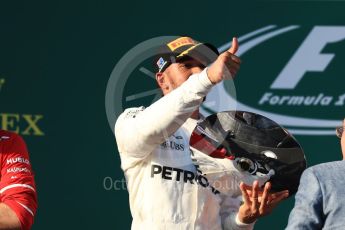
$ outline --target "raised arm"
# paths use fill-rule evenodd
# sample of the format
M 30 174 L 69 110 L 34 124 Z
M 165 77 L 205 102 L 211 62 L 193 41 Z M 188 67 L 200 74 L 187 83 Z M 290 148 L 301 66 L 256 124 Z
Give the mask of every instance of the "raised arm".
M 168 137 L 176 131 L 199 106 L 206 95 L 211 88 L 212 84 L 208 77 L 205 69 L 201 73 L 190 76 L 188 80 L 179 87 L 163 97 L 152 105 L 145 109 L 134 109 L 125 110 L 118 119 L 115 126 L 115 133 L 119 150 L 128 154 L 139 157 L 138 154 L 144 156 L 152 151 L 156 146 L 160 144 Z
M 191 75 L 181 86 L 169 93 L 146 109 L 140 108 L 126 110 L 118 119 L 115 126 L 115 134 L 120 153 L 125 153 L 134 157 L 142 158 L 148 155 L 156 146 L 160 144 L 168 137 L 173 134 L 200 105 L 203 99 L 207 94 L 213 85 L 220 82 L 225 79 L 228 79 L 235 75 L 239 68 L 240 63 L 240 59 L 234 55 L 238 48 L 238 42 L 234 37 L 232 47 L 227 51 L 220 55 L 210 67 L 205 69 L 200 73 Z

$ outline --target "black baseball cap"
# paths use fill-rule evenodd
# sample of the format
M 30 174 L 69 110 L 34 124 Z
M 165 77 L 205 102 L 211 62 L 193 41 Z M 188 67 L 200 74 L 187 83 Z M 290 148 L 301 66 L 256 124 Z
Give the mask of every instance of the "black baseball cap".
M 175 39 L 166 43 L 159 47 L 158 54 L 155 58 L 155 67 L 158 72 L 164 72 L 167 67 L 172 63 L 181 61 L 190 58 L 197 60 L 205 66 L 210 64 L 215 61 L 219 54 L 217 48 L 212 45 L 208 43 L 201 43 L 196 41 L 189 37 L 179 37 Z

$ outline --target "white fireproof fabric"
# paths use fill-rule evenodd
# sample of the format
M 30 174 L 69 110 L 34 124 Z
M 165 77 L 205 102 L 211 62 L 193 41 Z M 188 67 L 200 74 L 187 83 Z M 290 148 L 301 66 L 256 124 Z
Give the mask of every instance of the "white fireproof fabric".
M 205 68 L 201 73 L 193 75 L 179 87 L 147 108 L 142 107 L 126 109 L 119 117 L 115 126 L 115 134 L 120 155 L 122 168 L 126 177 L 131 213 L 133 218 L 132 229 L 160 229 L 175 230 L 196 229 L 200 230 L 225 229 L 253 229 L 254 224 L 244 224 L 235 219 L 242 199 L 238 185 L 241 180 L 251 184 L 255 179 L 259 179 L 262 185 L 267 178 L 257 178 L 237 170 L 232 161 L 228 159 L 214 159 L 194 149 L 190 149 L 189 143 L 190 135 L 196 124 L 196 120 L 190 119 L 191 114 L 199 107 L 203 99 L 212 87 Z

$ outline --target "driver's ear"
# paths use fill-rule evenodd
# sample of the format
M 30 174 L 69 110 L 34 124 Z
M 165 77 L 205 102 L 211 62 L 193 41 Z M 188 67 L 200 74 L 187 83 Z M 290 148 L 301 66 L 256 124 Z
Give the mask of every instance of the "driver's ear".
M 164 89 L 166 86 L 164 75 L 162 72 L 158 72 L 157 74 L 156 72 L 156 80 L 158 84 L 161 89 Z

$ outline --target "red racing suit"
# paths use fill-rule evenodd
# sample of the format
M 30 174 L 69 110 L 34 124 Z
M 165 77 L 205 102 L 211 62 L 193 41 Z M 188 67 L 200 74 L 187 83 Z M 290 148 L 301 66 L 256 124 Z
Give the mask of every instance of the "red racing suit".
M 30 229 L 33 222 L 37 207 L 37 197 L 33 171 L 32 170 L 27 149 L 24 141 L 19 135 L 6 131 L 0 130 L 0 168 L 1 172 L 0 183 L 0 193 L 1 203 L 5 204 L 13 210 L 17 216 L 21 224 L 21 228 L 24 230 Z

